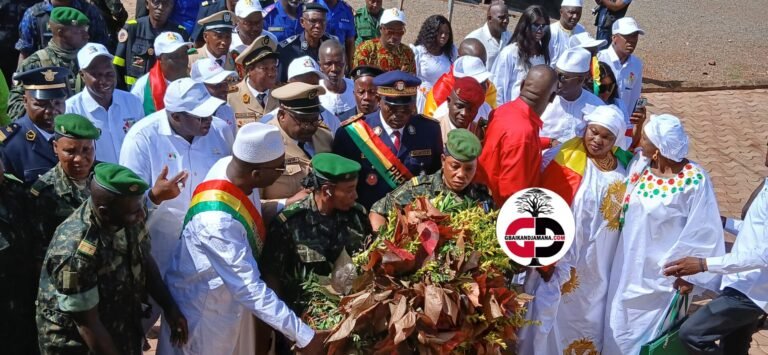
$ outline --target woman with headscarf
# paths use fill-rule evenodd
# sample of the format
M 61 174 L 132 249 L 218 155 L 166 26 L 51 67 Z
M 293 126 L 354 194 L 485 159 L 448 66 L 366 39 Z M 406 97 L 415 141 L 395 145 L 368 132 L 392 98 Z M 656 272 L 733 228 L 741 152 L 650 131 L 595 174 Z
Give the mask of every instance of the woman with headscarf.
M 422 81 L 417 93 L 417 109 L 419 113 L 423 113 L 427 94 L 442 75 L 451 70 L 451 66 L 457 57 L 457 49 L 453 42 L 453 35 L 450 22 L 443 15 L 432 15 L 426 19 L 422 25 L 417 38 L 414 44 L 410 46 L 414 53 L 416 66 L 416 74 Z
M 611 271 L 603 350 L 603 354 L 638 354 L 642 345 L 658 336 L 657 330 L 664 321 L 664 314 L 676 292 L 689 293 L 696 286 L 715 290 L 719 288 L 720 280 L 717 275 L 706 273 L 683 277 L 665 277 L 662 272 L 664 264 L 685 256 L 710 257 L 724 254 L 723 230 L 712 183 L 704 168 L 686 158 L 688 151 L 688 138 L 679 119 L 667 114 L 651 118 L 644 126 L 638 152 L 630 167 L 621 221 L 623 225 Z
M 493 83 L 497 89 L 497 102 L 499 106 L 515 99 L 519 96 L 521 83 L 532 66 L 543 64 L 550 65 L 550 56 L 548 48 L 551 34 L 548 28 L 550 21 L 548 16 L 542 7 L 538 5 L 532 5 L 525 10 L 514 30 L 511 43 L 501 50 L 491 70 Z
M 626 171 L 631 155 L 616 146 L 617 137 L 623 135 L 625 124 L 623 115 L 615 106 L 598 106 L 584 117 L 588 124 L 582 137 L 576 137 L 546 152 L 541 186 L 557 193 L 569 203 L 576 223 L 575 239 L 566 256 L 555 265 L 551 280 L 545 282 L 539 273 L 531 273 L 526 283 L 526 292 L 533 294 L 535 298 L 529 306 L 528 319 L 539 321 L 540 325 L 526 327 L 521 334 L 519 353 L 544 355 L 570 353 L 575 350 L 588 349 L 599 353 L 601 348 L 606 297 L 611 264 L 618 240 L 621 205 L 624 195 Z

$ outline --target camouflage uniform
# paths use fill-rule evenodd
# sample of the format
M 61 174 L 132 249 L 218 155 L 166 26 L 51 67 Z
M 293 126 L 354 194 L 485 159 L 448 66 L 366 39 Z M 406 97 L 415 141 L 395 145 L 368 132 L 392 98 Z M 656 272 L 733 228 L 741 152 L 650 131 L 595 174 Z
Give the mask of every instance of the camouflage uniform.
M 0 294 L 0 313 L 2 317 L 0 324 L 0 342 L 3 354 L 33 354 L 37 353 L 36 327 L 34 322 L 35 312 L 34 300 L 37 289 L 35 288 L 36 280 L 32 277 L 35 264 L 32 257 L 34 247 L 30 232 L 27 228 L 29 212 L 25 204 L 28 200 L 26 191 L 21 182 L 11 175 L 6 173 L 5 180 L 0 187 L 0 285 L 3 285 L 3 290 Z
M 77 61 L 77 54 L 78 50 L 65 50 L 59 47 L 54 41 L 50 41 L 47 47 L 37 51 L 22 61 L 16 73 L 20 73 L 35 68 L 54 66 L 64 67 L 70 70 L 69 82 L 70 96 L 81 91 L 84 85 L 79 74 L 79 67 Z M 10 95 L 8 111 L 9 117 L 14 120 L 24 115 L 25 109 L 23 101 L 24 89 L 21 85 L 14 85 Z
M 358 203 L 348 211 L 337 211 L 331 216 L 321 215 L 314 200 L 314 192 L 303 199 L 289 206 L 278 215 L 270 227 L 260 263 L 264 273 L 278 277 L 282 280 L 282 299 L 298 314 L 302 314 L 306 305 L 302 303 L 301 289 L 302 275 L 311 272 L 321 276 L 329 276 L 333 270 L 333 264 L 345 249 L 350 256 L 362 251 L 372 231 L 365 208 Z
M 143 333 L 141 322 L 142 314 L 142 304 L 146 299 L 146 270 L 144 266 L 145 256 L 149 255 L 149 239 L 143 222 L 114 232 L 102 230 L 101 223 L 93 211 L 94 207 L 90 198 L 59 226 L 49 246 L 43 266 L 37 303 L 37 324 L 39 331 L 39 343 L 43 354 L 77 353 L 82 354 L 90 353 L 88 346 L 80 336 L 70 312 L 82 312 L 97 306 L 100 320 L 111 335 L 119 354 L 142 355 Z
M 468 186 L 459 194 L 455 193 L 446 186 L 443 181 L 443 174 L 442 169 L 433 174 L 424 176 L 418 176 L 403 184 L 380 200 L 373 204 L 371 211 L 386 217 L 393 208 L 406 206 L 413 202 L 417 197 L 425 196 L 431 199 L 437 196 L 441 193 L 448 193 L 454 196 L 462 198 L 466 197 L 476 201 L 482 205 L 487 210 L 493 209 L 493 201 L 485 186 L 472 183 Z
M 70 179 L 69 180 L 60 163 L 40 177 L 32 186 L 30 192 L 37 219 L 34 223 L 34 227 L 41 238 L 41 246 L 36 257 L 38 262 L 42 262 L 48 245 L 57 227 L 91 196 L 86 184 L 79 186 Z

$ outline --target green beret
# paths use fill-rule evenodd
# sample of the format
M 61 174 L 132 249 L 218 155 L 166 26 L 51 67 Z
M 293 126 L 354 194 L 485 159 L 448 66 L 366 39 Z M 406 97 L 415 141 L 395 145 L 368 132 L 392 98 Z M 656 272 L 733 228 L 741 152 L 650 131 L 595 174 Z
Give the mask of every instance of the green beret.
M 101 131 L 93 125 L 91 121 L 81 115 L 75 114 L 64 114 L 54 117 L 54 131 L 59 135 L 70 138 L 77 139 L 89 139 L 94 140 L 100 138 Z
M 448 131 L 447 140 L 445 147 L 446 153 L 457 160 L 464 162 L 468 162 L 476 159 L 480 154 L 482 146 L 478 138 L 471 132 L 465 129 L 460 128 Z
M 339 182 L 357 179 L 361 166 L 358 162 L 354 161 L 332 153 L 320 153 L 315 155 L 311 161 L 311 165 L 313 169 L 313 173 L 318 177 L 333 182 Z
M 103 188 L 117 195 L 126 195 L 133 196 L 142 195 L 150 186 L 131 170 L 120 165 L 109 163 L 100 163 L 94 167 L 94 181 Z
M 50 17 L 50 21 L 59 24 L 69 26 L 84 26 L 89 24 L 89 20 L 87 16 L 78 10 L 74 8 L 68 7 L 55 7 L 52 11 Z

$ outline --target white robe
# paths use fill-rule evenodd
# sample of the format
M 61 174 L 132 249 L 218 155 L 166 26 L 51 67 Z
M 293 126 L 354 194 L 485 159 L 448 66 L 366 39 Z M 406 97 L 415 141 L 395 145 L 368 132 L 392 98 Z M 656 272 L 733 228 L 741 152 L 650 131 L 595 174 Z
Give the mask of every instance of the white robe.
M 672 178 L 659 178 L 649 172 L 648 159 L 641 156 L 643 152 L 637 152 L 637 156 L 630 168 L 627 190 L 628 205 L 624 216 L 625 220 L 614 259 L 610 281 L 603 350 L 603 354 L 638 354 L 642 345 L 657 336 L 656 329 L 663 320 L 663 314 L 670 303 L 675 292 L 673 288 L 674 277 L 667 277 L 662 274 L 663 264 L 687 256 L 708 257 L 724 255 L 724 236 L 717 202 L 710 177 L 700 165 L 691 161 L 679 175 Z M 683 278 L 698 287 L 718 290 L 720 277 L 707 272 Z
M 540 55 L 536 56 L 530 58 L 530 65 L 525 65 L 520 58 L 517 43 L 512 43 L 502 49 L 491 70 L 491 79 L 497 90 L 497 105 L 500 106 L 515 99 L 519 96 L 521 83 L 525 78 L 530 67 L 535 65 L 546 64 L 544 57 Z
M 570 48 L 569 44 L 570 36 L 581 33 L 586 31 L 585 27 L 579 23 L 570 31 L 563 28 L 561 23 L 559 21 L 554 23 L 549 26 L 551 34 L 549 45 L 549 52 L 551 60 L 551 65 L 554 67 L 557 61 L 562 54 Z
M 526 327 L 521 330 L 519 353 L 547 355 L 569 353 L 577 349 L 589 349 L 599 352 L 602 346 L 602 338 L 609 277 L 611 265 L 618 241 L 618 220 L 625 189 L 626 169 L 620 165 L 612 172 L 602 172 L 589 159 L 582 180 L 574 198 L 571 208 L 576 222 L 575 240 L 568 252 L 557 264 L 553 278 L 548 282 L 544 282 L 537 273 L 532 273 L 526 284 L 526 291 L 536 297 L 529 305 L 528 319 L 538 320 L 542 324 Z
M 450 58 L 442 54 L 437 56 L 433 55 L 422 45 L 415 46 L 411 45 L 410 47 L 414 53 L 415 58 L 416 76 L 422 80 L 417 92 L 417 113 L 423 113 L 427 94 L 442 75 L 451 70 L 452 62 L 457 58 L 457 50 L 454 46 Z
M 561 143 L 565 142 L 573 138 L 583 136 L 586 126 L 585 115 L 593 111 L 596 107 L 606 105 L 599 97 L 586 90 L 582 89 L 581 95 L 573 101 L 568 101 L 558 94 L 555 98 L 546 108 L 541 117 L 543 126 L 539 136 L 555 139 Z

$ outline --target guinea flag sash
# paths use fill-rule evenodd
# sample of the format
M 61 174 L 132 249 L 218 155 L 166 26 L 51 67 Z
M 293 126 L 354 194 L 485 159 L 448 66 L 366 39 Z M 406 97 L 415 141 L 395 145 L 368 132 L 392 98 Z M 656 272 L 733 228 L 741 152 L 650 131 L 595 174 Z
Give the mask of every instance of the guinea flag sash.
M 254 257 L 257 259 L 261 251 L 266 234 L 265 227 L 261 215 L 248 197 L 242 191 L 229 181 L 223 180 L 211 180 L 203 182 L 195 189 L 189 209 L 184 220 L 182 230 L 195 215 L 205 212 L 216 211 L 227 213 L 242 224 L 246 231 L 248 241 L 253 251 Z
M 148 80 L 145 86 L 143 105 L 145 115 L 148 115 L 164 108 L 163 98 L 167 87 L 167 83 L 160 67 L 160 61 L 158 60 L 150 70 L 148 76 Z
M 543 172 L 540 186 L 553 191 L 560 195 L 570 206 L 579 187 L 585 171 L 588 157 L 582 138 L 577 137 L 563 143 L 555 157 Z M 633 155 L 617 147 L 613 147 L 612 152 L 622 166 L 626 167 Z
M 370 161 L 374 168 L 383 178 L 392 189 L 396 188 L 413 177 L 411 173 L 385 144 L 372 130 L 363 120 L 357 120 L 343 127 L 350 136 L 355 144 L 365 157 Z

